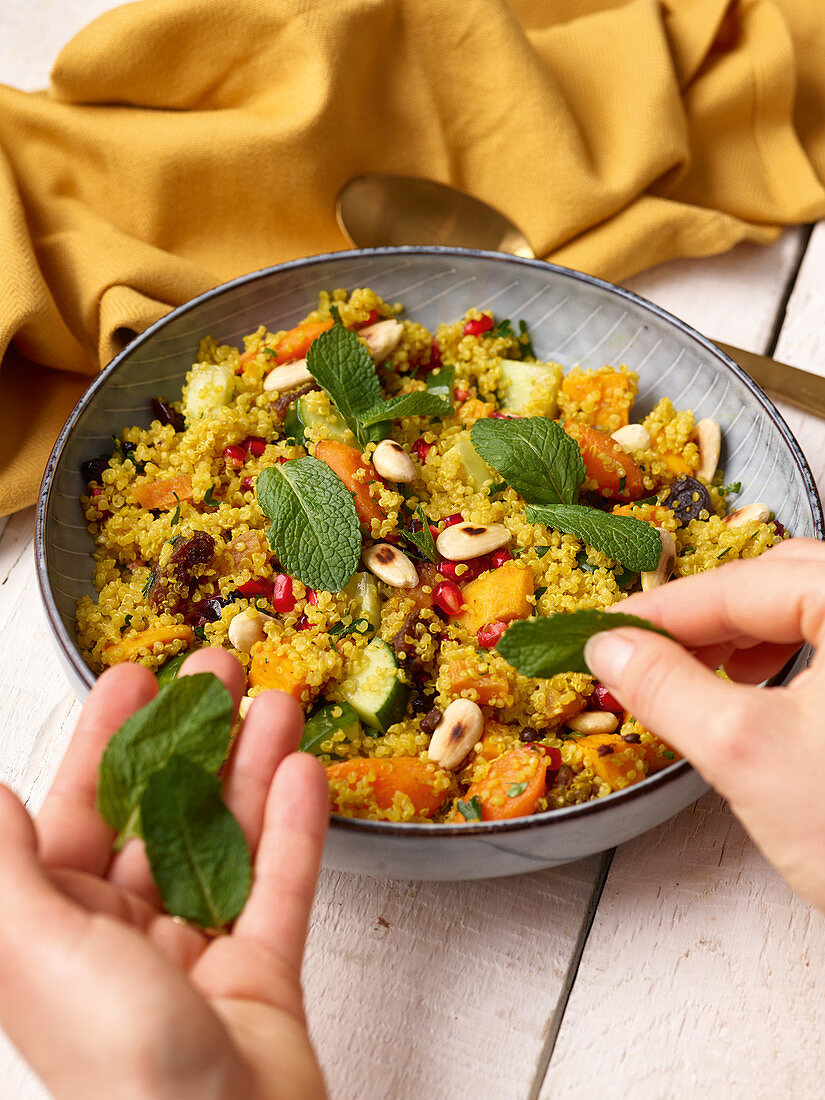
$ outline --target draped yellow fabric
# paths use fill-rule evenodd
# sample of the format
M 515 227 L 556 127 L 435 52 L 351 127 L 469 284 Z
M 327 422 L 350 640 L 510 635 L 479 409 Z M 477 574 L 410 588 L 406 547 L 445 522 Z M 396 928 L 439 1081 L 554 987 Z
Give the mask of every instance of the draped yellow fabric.
M 194 295 L 230 277 L 297 256 L 348 247 L 334 217 L 334 197 L 348 178 L 367 171 L 406 173 L 451 182 L 502 208 L 526 233 L 538 255 L 615 280 L 670 258 L 715 254 L 744 239 L 768 243 L 784 225 L 817 219 L 825 213 L 825 7 L 819 0 L 429 0 L 145 0 L 112 10 L 82 31 L 58 56 L 47 93 L 27 94 L 0 86 L 0 428 L 0 515 L 33 501 L 51 441 L 91 375 L 109 360 L 127 337 Z

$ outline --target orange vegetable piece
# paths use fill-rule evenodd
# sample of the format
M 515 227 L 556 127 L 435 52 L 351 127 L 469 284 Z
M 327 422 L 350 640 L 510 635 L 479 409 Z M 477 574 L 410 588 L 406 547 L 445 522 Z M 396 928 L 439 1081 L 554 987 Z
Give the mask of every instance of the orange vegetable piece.
M 485 402 L 477 398 L 469 398 L 460 405 L 458 409 L 458 414 L 459 418 L 465 425 L 469 425 L 480 419 L 489 418 L 496 407 L 491 403 Z
M 532 572 L 528 567 L 515 561 L 507 561 L 497 569 L 488 571 L 466 584 L 462 590 L 465 610 L 455 619 L 474 633 L 487 623 L 528 618 L 533 612 L 533 606 L 527 601 L 534 591 L 534 580 Z
M 672 517 L 672 510 L 660 505 L 651 505 L 646 515 L 639 515 L 639 506 L 632 504 L 625 505 L 617 505 L 612 510 L 612 514 L 628 516 L 650 523 L 655 526 L 664 526 L 664 523 Z
M 253 556 L 262 552 L 269 553 L 269 546 L 262 532 L 252 530 L 233 537 L 225 549 L 225 556 L 230 569 L 253 568 Z
M 401 792 L 410 799 L 417 817 L 431 818 L 438 812 L 449 794 L 451 783 L 449 774 L 432 762 L 423 761 L 417 757 L 393 757 L 389 758 L 356 758 L 328 766 L 326 770 L 331 786 L 331 810 L 336 813 L 341 808 L 357 817 L 367 817 L 371 811 L 387 811 L 392 808 L 397 792 Z M 342 784 L 354 789 L 366 780 L 368 791 L 363 807 L 354 807 L 348 802 L 342 807 L 336 796 L 335 785 Z
M 481 759 L 492 761 L 507 751 L 507 735 L 511 732 L 510 727 L 493 719 L 489 719 L 485 722 L 483 736 L 476 749 L 475 754 L 471 759 Z
M 642 472 L 632 458 L 618 446 L 612 438 L 595 428 L 576 420 L 567 420 L 563 425 L 564 431 L 577 441 L 586 469 L 587 477 L 595 481 L 602 495 L 625 500 L 635 500 L 645 495 Z
M 194 641 L 194 632 L 191 627 L 181 624 L 161 625 L 134 632 L 117 643 L 113 643 L 104 648 L 102 657 L 105 664 L 110 665 L 138 659 L 141 649 L 146 648 L 152 650 L 156 644 L 165 645 L 177 640 L 190 644 Z
M 576 744 L 582 749 L 585 764 L 591 767 L 595 774 L 610 785 L 611 789 L 615 791 L 644 779 L 647 773 L 647 756 L 644 745 L 626 743 L 618 732 L 583 736 L 574 739 Z M 606 755 L 599 755 L 599 747 L 610 747 L 613 751 Z
M 370 493 L 368 483 L 378 481 L 378 477 L 371 463 L 363 457 L 359 449 L 334 440 L 321 440 L 316 444 L 315 457 L 328 465 L 348 489 L 353 493 L 356 510 L 363 525 L 369 532 L 371 519 L 382 520 L 386 517 Z M 359 469 L 367 470 L 363 480 L 359 480 L 356 475 Z
M 132 494 L 135 500 L 141 507 L 151 510 L 161 510 L 170 508 L 176 505 L 178 501 L 189 500 L 193 495 L 193 489 L 191 479 L 188 475 L 176 475 L 169 478 L 145 483 L 132 487 Z
M 539 752 L 525 746 L 505 752 L 493 761 L 486 777 L 470 786 L 465 797 L 465 802 L 477 796 L 482 810 L 482 820 L 500 820 L 524 816 L 533 813 L 539 800 L 546 792 L 546 773 L 549 761 Z
M 692 476 L 694 473 L 694 468 L 680 455 L 670 452 L 660 455 L 671 471 L 679 477 L 684 476 Z
M 563 380 L 560 393 L 583 414 L 586 423 L 609 433 L 629 423 L 629 412 L 637 393 L 636 379 L 627 370 L 606 368 L 595 371 L 585 371 L 574 367 Z
M 330 318 L 324 321 L 312 322 L 303 322 L 289 331 L 279 340 L 274 349 L 274 362 L 279 365 L 305 357 L 313 341 L 320 335 L 333 327 L 334 320 Z
M 506 676 L 501 673 L 491 673 L 479 674 L 476 663 L 471 659 L 461 658 L 449 662 L 448 673 L 452 691 L 457 694 L 465 690 L 475 689 L 477 696 L 477 701 L 482 705 L 489 705 L 509 694 L 510 690 L 510 685 Z
M 249 686 L 272 690 L 280 690 L 290 695 L 299 702 L 304 701 L 304 693 L 308 691 L 309 686 L 304 677 L 304 662 L 289 651 L 277 651 L 277 644 L 270 641 L 256 643 L 252 651 L 252 659 L 248 675 Z

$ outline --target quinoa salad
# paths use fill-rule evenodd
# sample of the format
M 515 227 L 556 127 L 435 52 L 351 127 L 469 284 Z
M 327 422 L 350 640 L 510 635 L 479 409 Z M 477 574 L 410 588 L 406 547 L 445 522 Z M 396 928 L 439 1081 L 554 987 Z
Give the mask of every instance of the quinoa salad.
M 138 661 L 168 683 L 187 654 L 202 646 L 224 647 L 238 657 L 248 677 L 242 716 L 257 693 L 277 688 L 297 699 L 307 718 L 301 746 L 327 767 L 331 811 L 354 818 L 454 824 L 521 817 L 608 796 L 673 763 L 678 754 L 629 715 L 593 677 L 569 664 L 544 677 L 518 671 L 514 642 L 528 622 L 550 619 L 562 630 L 575 613 L 609 609 L 631 593 L 760 553 L 787 536 L 766 506 L 747 501 L 746 487 L 724 484 L 720 469 L 721 426 L 661 399 L 646 416 L 633 417 L 638 378 L 626 365 L 568 369 L 536 356 L 526 324 L 474 308 L 432 332 L 368 288 L 321 293 L 317 308 L 290 331 L 251 333 L 240 349 L 203 338 L 178 400 L 155 397 L 149 427 L 127 427 L 113 438 L 113 452 L 84 462 L 82 508 L 95 545 L 95 595 L 77 603 L 77 635 L 84 659 L 95 674 L 121 661 Z

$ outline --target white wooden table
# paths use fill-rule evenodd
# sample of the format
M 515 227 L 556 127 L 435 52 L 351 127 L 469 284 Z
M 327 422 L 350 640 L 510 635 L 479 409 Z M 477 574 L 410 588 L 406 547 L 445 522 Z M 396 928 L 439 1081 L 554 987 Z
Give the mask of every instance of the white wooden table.
M 819 1097 L 825 1095 L 822 1037 L 825 1033 L 825 920 L 796 897 L 765 862 L 717 795 L 709 794 L 673 820 L 605 855 L 550 871 L 509 879 L 453 884 L 378 881 L 325 872 L 321 878 L 304 973 L 310 1023 L 334 1100 L 378 1100 L 416 1097 L 485 1100 L 548 1100 L 552 1098 Z M 630 286 L 709 334 L 825 374 L 822 283 L 825 272 L 825 224 L 813 231 L 792 230 L 768 250 L 743 245 L 722 258 L 670 264 L 631 281 Z M 0 521 L 0 776 L 37 808 L 70 736 L 79 709 L 52 650 L 34 579 L 31 509 Z M 114 0 L 3 0 L 0 10 L 0 80 L 28 90 L 43 86 L 61 43 Z M 31 1100 L 46 1093 L 0 1036 L 0 1099 Z M 782 407 L 821 484 L 825 478 L 825 421 Z

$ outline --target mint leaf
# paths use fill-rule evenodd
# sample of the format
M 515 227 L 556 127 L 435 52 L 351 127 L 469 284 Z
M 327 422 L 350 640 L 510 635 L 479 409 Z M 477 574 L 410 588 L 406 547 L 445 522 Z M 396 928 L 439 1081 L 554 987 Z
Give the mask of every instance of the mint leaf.
M 669 633 L 646 620 L 632 615 L 594 610 L 583 610 L 570 613 L 560 613 L 540 618 L 513 622 L 496 646 L 496 651 L 521 674 L 530 677 L 549 678 L 560 673 L 573 672 L 591 673 L 584 660 L 583 647 L 592 636 L 603 631 L 625 626 L 645 629 L 670 637 Z
M 474 821 L 482 821 L 482 808 L 478 796 L 474 796 L 467 801 L 459 799 L 456 802 L 456 807 L 467 822 Z
M 483 459 L 498 472 L 501 477 L 530 504 L 571 504 L 577 499 L 578 491 L 585 478 L 585 467 L 577 443 L 553 421 L 545 417 L 529 417 L 516 419 L 486 419 L 475 421 L 471 431 L 472 443 Z
M 529 507 L 526 512 L 526 518 L 529 523 L 540 523 L 568 534 L 573 534 L 595 549 L 607 554 L 614 561 L 635 572 L 656 570 L 662 550 L 661 537 L 653 525 L 628 516 L 612 515 L 590 507 L 568 504 L 557 504 L 538 507 Z
M 443 365 L 428 374 L 425 381 L 427 391 L 448 401 L 451 401 L 453 396 L 453 386 L 455 371 L 455 367 Z
M 449 402 L 437 395 L 427 391 L 418 391 L 399 395 L 377 404 L 360 416 L 361 427 L 368 427 L 386 420 L 397 419 L 409 416 L 421 415 L 435 417 L 444 417 L 452 414 L 453 409 Z
M 150 775 L 163 766 L 173 754 L 182 755 L 212 771 L 217 771 L 224 761 L 228 750 L 234 709 L 231 695 L 215 676 L 208 672 L 176 679 L 162 688 L 153 700 L 130 717 L 111 738 L 101 758 L 97 795 L 97 807 L 104 820 L 120 833 L 139 836 L 139 805 Z
M 526 789 L 528 784 L 525 780 L 521 782 L 517 782 L 510 785 L 506 792 L 507 797 L 512 798 L 521 795 Z
M 326 464 L 315 458 L 307 456 L 264 469 L 255 481 L 256 495 L 261 508 L 271 523 L 267 536 L 283 570 L 309 587 L 336 592 L 340 591 L 356 570 L 361 550 L 361 529 L 352 494 Z
M 416 547 L 425 558 L 434 563 L 438 560 L 438 556 L 434 540 L 429 526 L 429 522 L 423 513 L 423 508 L 419 503 L 417 511 L 422 527 L 420 531 L 415 531 L 403 529 L 399 529 L 399 533 L 404 540 Z
M 368 350 L 355 333 L 346 328 L 339 322 L 316 338 L 312 343 L 307 354 L 307 366 L 311 374 L 329 395 L 350 429 L 362 442 L 361 423 L 363 414 L 381 404 L 383 397 L 376 369 Z
M 223 802 L 220 780 L 199 764 L 175 753 L 150 776 L 140 802 L 146 851 L 154 879 L 168 912 L 209 929 L 222 929 L 241 912 L 251 887 L 252 872 L 250 852 L 241 827 Z

